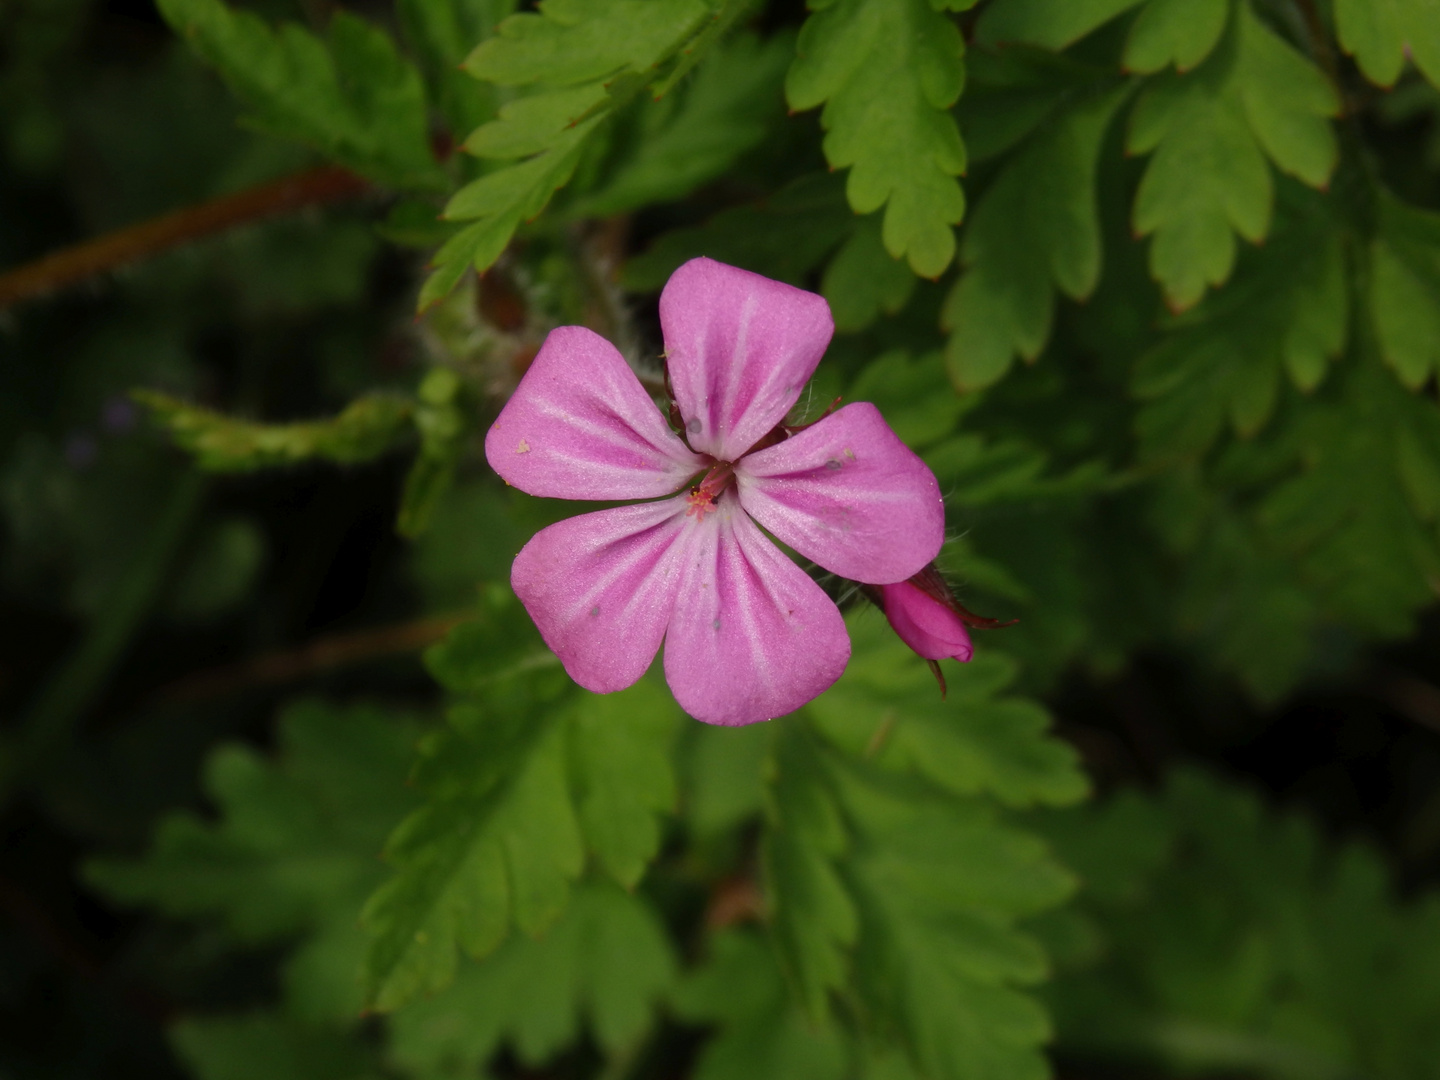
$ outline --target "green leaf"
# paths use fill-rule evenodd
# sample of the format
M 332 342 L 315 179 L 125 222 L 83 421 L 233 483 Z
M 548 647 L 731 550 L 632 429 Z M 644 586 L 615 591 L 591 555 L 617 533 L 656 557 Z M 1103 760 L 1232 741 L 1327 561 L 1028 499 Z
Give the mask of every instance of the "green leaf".
M 677 789 L 672 763 L 672 747 L 680 714 L 670 693 L 645 680 L 623 695 L 585 695 L 569 726 L 570 769 L 578 816 L 588 846 L 606 872 L 627 889 L 636 885 L 659 849 L 661 837 L 658 816 L 676 811 Z
M 771 919 L 780 953 L 785 960 L 809 1015 L 818 1019 L 828 1014 L 828 993 L 841 987 L 848 975 L 848 946 L 853 946 L 858 928 L 854 905 L 833 864 L 844 852 L 849 842 L 837 804 L 825 781 L 813 738 L 798 724 L 789 725 L 775 739 L 769 771 L 767 826 L 763 855 L 768 891 L 772 899 Z
M 1113 114 L 1128 94 L 1126 87 L 1087 97 L 1057 113 L 1013 156 L 980 201 L 965 231 L 960 260 L 966 269 L 947 299 L 943 318 L 951 331 L 946 354 L 953 380 L 961 388 L 976 388 L 995 382 L 1004 374 L 1016 354 L 1034 361 L 1047 342 L 1053 317 L 1055 288 L 1077 300 L 1093 291 L 1100 274 L 1101 246 L 1096 193 L 1096 168 L 1100 147 Z
M 655 1005 L 674 980 L 676 961 L 665 927 L 647 902 L 609 885 L 589 884 L 579 886 L 563 916 L 539 939 L 513 937 L 482 962 L 464 964 L 454 985 L 436 997 L 411 1004 L 391 1019 L 391 1050 L 398 1064 L 421 1075 L 476 1075 L 502 1043 L 508 1042 L 525 1065 L 537 1068 L 577 1038 L 582 1015 L 605 1053 L 613 1055 L 629 1051 L 653 1021 Z
M 429 649 L 424 656 L 427 669 L 442 686 L 458 695 L 482 695 L 495 683 L 520 677 L 536 670 L 558 666 L 559 661 L 545 645 L 533 623 L 508 586 L 492 584 L 481 590 L 476 619 L 459 625 L 442 641 Z
M 1147 74 L 1157 72 L 1171 64 L 1182 73 L 1195 67 L 1207 57 L 1218 42 L 1226 26 L 1231 5 L 1229 0 L 1149 0 L 1133 24 L 1126 41 L 1123 64 L 1128 70 Z
M 680 43 L 692 36 L 712 13 L 701 0 L 542 0 L 538 13 L 521 13 L 504 20 L 493 38 L 480 44 L 465 61 L 465 69 L 474 77 L 505 86 L 521 86 L 539 83 L 560 87 L 607 79 L 625 70 L 644 74 L 672 56 Z
M 686 86 L 683 94 L 643 105 L 636 142 L 616 171 L 593 192 L 579 199 L 566 210 L 571 217 L 603 217 L 677 199 L 725 173 L 737 159 L 756 146 L 783 115 L 782 80 L 794 48 L 790 36 L 781 34 L 764 42 L 745 34 L 715 48 Z
M 267 762 L 249 748 L 233 745 L 217 749 L 206 763 L 205 788 L 222 815 L 214 825 L 185 812 L 163 818 L 149 855 L 134 864 L 100 859 L 85 866 L 89 882 L 122 902 L 150 904 L 175 917 L 221 919 L 229 934 L 246 944 L 282 941 L 299 934 L 314 935 L 287 963 L 285 976 L 291 1013 L 316 1019 L 352 1018 L 360 1007 L 359 967 L 364 941 L 353 929 L 364 898 L 384 875 L 375 858 L 387 833 L 415 802 L 403 781 L 415 730 L 382 712 L 365 706 L 341 710 L 306 701 L 288 708 L 278 722 L 280 749 L 276 763 Z M 316 949 L 325 951 L 325 964 L 315 965 Z
M 882 235 L 882 218 L 878 215 L 869 215 L 859 220 L 849 238 L 825 267 L 821 291 L 830 305 L 837 331 L 858 331 L 870 325 L 882 312 L 892 315 L 900 311 L 910 299 L 916 279 L 904 263 L 891 257 L 884 247 Z
M 776 955 L 758 935 L 734 930 L 721 932 L 709 940 L 707 961 L 685 978 L 673 995 L 673 1006 L 680 1017 L 693 1023 L 715 1023 L 720 1030 L 703 1046 L 693 1074 L 694 1080 L 841 1080 L 847 1073 L 847 1047 L 835 1025 L 817 1024 L 792 1002 Z
M 583 864 L 582 839 L 568 792 L 563 726 L 559 718 L 536 703 L 525 709 L 523 691 L 507 711 L 491 716 L 472 706 L 452 709 L 452 727 L 425 742 L 414 782 L 426 802 L 392 834 L 385 853 L 397 873 L 368 900 L 362 917 L 371 939 L 366 965 L 366 997 L 371 1007 L 388 1011 L 415 997 L 440 990 L 454 979 L 459 949 L 478 959 L 497 948 L 513 923 L 530 934 L 539 934 L 560 915 Z
M 1363 362 L 1348 373 L 1342 398 L 1300 409 L 1280 437 L 1296 463 L 1294 473 L 1267 493 L 1257 519 L 1268 540 L 1291 557 L 1303 579 L 1320 593 L 1322 604 L 1339 619 L 1377 634 L 1407 633 L 1414 612 L 1434 598 L 1431 583 L 1440 577 L 1440 412 L 1429 398 L 1408 393 L 1373 362 Z
M 821 733 L 853 757 L 865 757 L 884 769 L 923 776 L 942 789 L 958 795 L 990 794 L 1009 806 L 1067 805 L 1083 798 L 1089 788 L 1071 746 L 1049 735 L 1050 717 L 1034 702 L 1000 695 L 1016 676 L 1015 662 L 996 653 L 983 654 L 951 673 L 949 693 L 943 700 L 930 670 L 893 632 L 876 611 L 851 619 L 852 661 L 836 686 L 807 707 Z
M 259 1076 L 271 1080 L 363 1080 L 380 1075 L 378 1067 L 370 1061 L 359 1043 L 333 1028 L 313 1027 L 265 1013 L 245 1016 L 183 1019 L 170 1028 L 169 1037 L 176 1053 L 197 1080 L 253 1080 Z
M 1035 45 L 1054 50 L 1061 49 L 1139 4 L 1143 0 L 994 0 L 983 12 L 977 26 L 977 40 L 986 44 L 1019 43 Z
M 1384 194 L 1380 200 L 1379 228 L 1372 243 L 1368 301 L 1382 355 L 1403 383 L 1411 389 L 1419 389 L 1440 366 L 1440 214 L 1409 207 Z
M 659 847 L 658 815 L 674 810 L 675 789 L 670 750 L 678 712 L 670 696 L 645 681 L 621 693 L 605 696 L 576 692 L 560 672 L 536 671 L 528 659 L 532 630 L 516 645 L 498 645 L 519 663 L 488 657 L 484 637 L 458 636 L 430 661 L 452 684 L 484 695 L 451 710 L 451 728 L 427 741 L 414 779 L 426 802 L 395 831 L 386 852 L 397 872 L 366 905 L 364 920 L 372 938 L 366 976 L 373 1007 L 386 1010 L 445 987 L 455 975 L 458 949 L 480 959 L 500 945 L 512 923 L 533 937 L 546 932 L 566 907 L 570 882 L 580 874 L 587 848 L 610 875 L 628 887 L 637 882 Z M 482 620 L 475 633 L 503 636 L 506 619 Z
M 379 393 L 359 397 L 331 420 L 273 425 L 243 421 L 156 391 L 137 390 L 130 396 L 147 407 L 181 447 L 193 454 L 201 468 L 215 472 L 244 471 L 291 464 L 315 458 L 346 465 L 371 460 L 388 451 L 410 432 L 413 403 L 395 395 Z
M 827 133 L 822 147 L 833 168 L 850 168 L 846 194 L 855 213 L 867 214 L 886 207 L 882 236 L 886 249 L 895 258 L 907 257 L 917 276 L 938 277 L 952 260 L 955 248 L 953 227 L 964 214 L 964 198 L 956 178 L 965 168 L 964 146 L 949 110 L 960 95 L 964 77 L 963 42 L 956 25 L 924 0 L 838 0 L 815 5 L 801 32 L 794 61 L 785 88 L 791 109 L 804 110 L 825 104 L 820 120 Z
M 1374 83 L 1387 87 L 1395 83 L 1407 59 L 1412 61 L 1430 83 L 1440 89 L 1440 12 L 1433 0 L 1334 0 L 1336 30 L 1341 46 L 1354 56 L 1363 74 Z
M 421 61 L 431 88 L 431 96 L 453 132 L 463 135 L 494 115 L 497 95 L 493 89 L 483 85 L 460 70 L 460 64 L 502 19 L 513 12 L 514 0 L 396 0 L 396 12 L 409 42 Z
M 1138 362 L 1132 387 L 1144 404 L 1136 418 L 1141 457 L 1150 461 L 1197 455 L 1207 450 L 1228 424 L 1242 437 L 1252 436 L 1270 419 L 1286 372 L 1298 390 L 1312 391 L 1323 378 L 1328 365 L 1344 348 L 1347 336 L 1348 292 L 1343 239 L 1323 206 L 1304 200 L 1293 222 L 1277 231 L 1263 247 L 1243 258 L 1233 281 L 1192 311 L 1172 320 L 1167 336 Z
M 702 226 L 665 233 L 648 251 L 627 261 L 621 279 L 627 289 L 644 292 L 658 291 L 677 267 L 692 258 L 703 255 L 780 280 L 798 284 L 848 236 L 856 223 L 836 178 L 822 173 L 801 177 L 760 202 L 723 210 Z
M 1278 168 L 1314 187 L 1325 186 L 1338 157 L 1335 137 L 1326 119 L 1340 108 L 1334 92 L 1321 73 L 1241 5 L 1223 42 L 1194 73 L 1161 75 L 1140 99 L 1132 115 L 1127 148 L 1133 153 L 1153 153 L 1137 193 L 1132 221 L 1138 235 L 1154 235 L 1150 255 L 1151 270 L 1176 311 L 1198 302 L 1207 285 L 1218 285 L 1230 275 L 1235 255 L 1234 232 L 1255 243 L 1268 234 L 1274 188 L 1266 157 Z
M 306 143 L 341 163 L 381 183 L 403 188 L 435 189 L 445 187 L 444 175 L 430 153 L 424 92 L 417 72 L 398 55 L 388 35 L 344 11 L 332 19 L 329 44 L 291 23 L 272 31 L 255 14 L 233 11 L 220 0 L 158 0 L 160 13 L 220 74 L 248 107 L 247 121 L 268 133 Z

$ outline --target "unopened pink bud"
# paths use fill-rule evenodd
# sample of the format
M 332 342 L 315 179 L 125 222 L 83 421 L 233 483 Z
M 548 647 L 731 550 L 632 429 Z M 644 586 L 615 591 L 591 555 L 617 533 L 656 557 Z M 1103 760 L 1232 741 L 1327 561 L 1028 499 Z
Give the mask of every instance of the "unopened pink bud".
M 921 657 L 928 660 L 951 658 L 962 662 L 971 660 L 973 648 L 966 626 L 957 612 L 908 581 L 879 586 L 882 610 L 898 636 Z

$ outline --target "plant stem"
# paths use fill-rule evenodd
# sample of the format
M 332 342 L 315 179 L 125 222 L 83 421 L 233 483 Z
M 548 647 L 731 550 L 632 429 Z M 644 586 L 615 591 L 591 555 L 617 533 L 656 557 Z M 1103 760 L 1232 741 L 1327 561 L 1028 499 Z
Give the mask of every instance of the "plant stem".
M 323 166 L 190 206 L 58 251 L 0 275 L 0 309 L 49 294 L 114 269 L 232 227 L 311 206 L 355 198 L 372 190 L 368 182 L 350 171 L 332 166 Z

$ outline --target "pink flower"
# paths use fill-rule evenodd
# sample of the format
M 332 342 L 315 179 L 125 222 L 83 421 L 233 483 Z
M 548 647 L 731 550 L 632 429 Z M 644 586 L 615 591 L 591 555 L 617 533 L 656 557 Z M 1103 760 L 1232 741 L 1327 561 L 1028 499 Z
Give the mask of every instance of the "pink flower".
M 853 403 L 797 433 L 781 427 L 834 332 L 828 305 L 817 295 L 703 258 L 677 269 L 661 294 L 660 315 L 675 403 L 686 437 L 675 435 L 614 346 L 584 327 L 561 327 L 552 332 L 486 438 L 486 458 L 507 482 L 532 495 L 570 499 L 655 500 L 581 515 L 542 530 L 518 553 L 511 585 L 574 681 L 595 692 L 615 692 L 638 681 L 665 640 L 664 673 L 679 704 L 696 719 L 715 724 L 744 725 L 788 713 L 826 690 L 843 672 L 851 650 L 842 617 L 818 585 L 769 541 L 762 529 L 822 567 L 845 578 L 879 583 L 902 582 L 934 558 L 943 540 L 943 508 L 935 476 L 890 430 L 872 404 Z
M 973 648 L 964 620 L 950 606 L 908 581 L 879 586 L 880 606 L 898 637 L 922 658 L 933 661 L 949 657 L 962 662 L 971 660 Z

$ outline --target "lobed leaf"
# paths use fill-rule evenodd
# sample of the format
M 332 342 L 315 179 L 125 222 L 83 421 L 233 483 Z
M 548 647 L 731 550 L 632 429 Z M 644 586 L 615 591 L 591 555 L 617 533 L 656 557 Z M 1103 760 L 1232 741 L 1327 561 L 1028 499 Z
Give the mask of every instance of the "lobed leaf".
M 964 76 L 963 43 L 956 25 L 924 0 L 836 0 L 815 5 L 802 30 L 785 88 L 791 109 L 804 110 L 825 104 L 820 119 L 827 133 L 822 147 L 833 168 L 850 168 L 846 194 L 855 213 L 867 214 L 886 207 L 882 233 L 886 250 L 895 258 L 907 257 L 916 275 L 938 278 L 955 255 L 954 226 L 964 214 L 964 198 L 956 177 L 965 169 L 965 153 L 957 126 L 948 111 L 960 95 Z
M 1395 83 L 1406 61 L 1412 61 L 1433 86 L 1440 87 L 1440 7 L 1432 0 L 1334 0 L 1335 29 L 1341 46 L 1354 56 L 1363 74 L 1372 82 L 1388 88 Z
M 1241 4 L 1224 39 L 1206 61 L 1192 73 L 1161 75 L 1139 100 L 1132 116 L 1127 148 L 1133 153 L 1153 153 L 1136 196 L 1132 221 L 1138 235 L 1154 235 L 1150 255 L 1151 270 L 1175 310 L 1193 306 L 1208 285 L 1218 285 L 1229 276 L 1235 259 L 1235 232 L 1255 243 L 1269 232 L 1274 190 L 1268 162 L 1314 187 L 1324 187 L 1337 160 L 1336 140 L 1326 118 L 1338 113 L 1339 103 L 1325 77 Z
M 948 297 L 942 319 L 951 333 L 945 351 L 952 379 L 961 390 L 986 386 L 1001 378 L 1016 354 L 1034 361 L 1050 336 L 1055 288 L 1078 300 L 1092 292 L 1100 274 L 1101 249 L 1096 190 L 1096 168 L 1100 147 L 1113 115 L 1128 95 L 1127 88 L 1114 88 L 1060 109 L 1015 153 L 982 198 L 966 229 L 960 258 L 965 270 Z
M 1440 366 L 1440 214 L 1409 207 L 1387 195 L 1381 195 L 1378 229 L 1371 244 L 1368 301 L 1380 350 L 1388 365 L 1409 389 L 1418 390 Z

